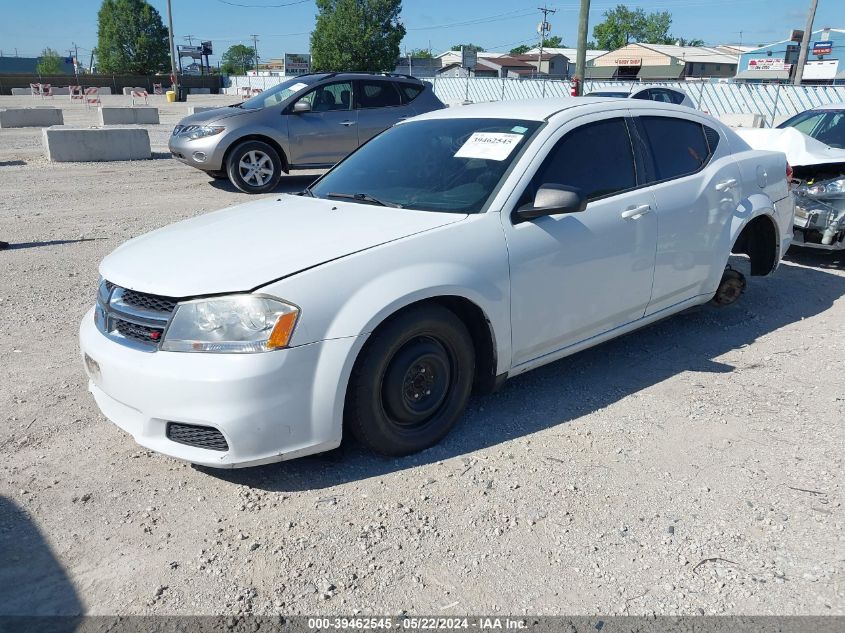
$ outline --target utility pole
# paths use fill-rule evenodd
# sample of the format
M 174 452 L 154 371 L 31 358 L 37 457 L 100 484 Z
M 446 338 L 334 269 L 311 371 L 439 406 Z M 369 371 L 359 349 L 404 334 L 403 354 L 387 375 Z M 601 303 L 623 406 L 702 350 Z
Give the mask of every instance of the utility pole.
M 577 90 L 577 96 L 583 95 L 583 89 L 586 60 L 586 50 L 588 27 L 590 4 L 590 0 L 581 0 L 577 39 L 576 66 L 575 78 Z
M 801 44 L 798 62 L 798 66 L 795 71 L 793 83 L 797 86 L 801 85 L 803 76 L 804 66 L 807 60 L 809 44 L 812 34 L 812 29 L 815 15 L 817 8 L 818 0 L 811 0 Z
M 190 35 L 185 35 L 187 36 L 183 36 L 183 39 L 187 40 L 189 46 L 192 46 L 192 39 L 196 36 Z
M 539 42 L 538 65 L 538 75 L 541 71 L 542 67 L 542 58 L 545 36 L 551 30 L 551 26 L 547 21 L 547 15 L 556 13 L 556 10 L 548 9 L 545 5 L 538 9 L 543 15 L 541 23 L 538 27 L 538 31 L 540 40 Z
M 78 82 L 78 74 L 79 76 L 78 68 L 79 64 L 78 55 L 78 46 L 72 41 L 73 51 L 73 63 L 75 75 Z
M 179 96 L 178 77 L 176 69 L 176 51 L 174 41 L 174 36 L 172 15 L 171 0 L 167 0 L 167 9 L 170 53 L 171 63 L 171 78 L 172 90 L 175 92 L 176 100 L 179 100 Z
M 257 46 L 258 36 L 259 35 L 253 34 L 251 36 L 253 40 L 254 60 L 255 67 L 256 73 L 258 70 L 258 65 L 259 59 Z

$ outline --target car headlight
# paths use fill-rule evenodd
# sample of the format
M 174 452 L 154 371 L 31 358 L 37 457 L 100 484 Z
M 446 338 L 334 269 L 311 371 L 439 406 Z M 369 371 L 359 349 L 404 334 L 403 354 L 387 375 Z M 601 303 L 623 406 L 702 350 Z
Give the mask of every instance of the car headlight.
M 223 132 L 225 128 L 221 126 L 198 126 L 183 134 L 189 141 L 216 135 Z
M 845 179 L 840 178 L 819 182 L 807 185 L 803 192 L 806 195 L 816 198 L 836 198 L 845 197 Z
M 164 336 L 160 349 L 164 351 L 185 352 L 237 353 L 263 352 L 287 347 L 299 315 L 299 308 L 291 304 L 265 296 L 244 294 L 216 297 L 185 302 L 178 305 Z

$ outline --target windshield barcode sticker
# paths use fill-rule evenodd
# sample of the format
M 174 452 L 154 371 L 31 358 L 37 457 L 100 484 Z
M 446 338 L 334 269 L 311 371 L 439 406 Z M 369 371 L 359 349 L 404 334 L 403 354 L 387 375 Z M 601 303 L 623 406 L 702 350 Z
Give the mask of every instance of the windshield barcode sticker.
M 300 82 L 292 85 L 287 88 L 292 92 L 296 92 L 308 86 L 308 84 Z
M 476 132 L 464 143 L 454 156 L 461 158 L 474 158 L 501 161 L 507 158 L 514 148 L 523 137 L 519 134 L 503 133 Z

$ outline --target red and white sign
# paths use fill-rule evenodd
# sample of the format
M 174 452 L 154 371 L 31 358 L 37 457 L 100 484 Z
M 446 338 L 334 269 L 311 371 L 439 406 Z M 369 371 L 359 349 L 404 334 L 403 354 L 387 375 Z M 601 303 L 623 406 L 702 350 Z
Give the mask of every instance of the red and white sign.
M 615 60 L 616 66 L 642 66 L 642 58 L 620 58 Z
M 90 105 L 98 105 L 102 103 L 99 96 L 99 87 L 88 87 L 90 88 L 85 88 L 84 93 L 85 97 L 84 100 L 86 107 Z
M 69 95 L 71 102 L 76 100 L 83 101 L 84 99 L 84 94 L 81 86 L 77 85 L 75 86 L 68 86 Z
M 144 103 L 147 103 L 148 94 L 146 90 L 141 89 L 139 90 L 132 90 L 131 92 L 132 104 L 135 104 L 136 99 L 143 99 Z
M 790 64 L 786 64 L 784 59 L 772 58 L 767 57 L 763 58 L 750 59 L 748 63 L 748 70 L 767 70 L 782 71 L 789 70 L 791 66 Z

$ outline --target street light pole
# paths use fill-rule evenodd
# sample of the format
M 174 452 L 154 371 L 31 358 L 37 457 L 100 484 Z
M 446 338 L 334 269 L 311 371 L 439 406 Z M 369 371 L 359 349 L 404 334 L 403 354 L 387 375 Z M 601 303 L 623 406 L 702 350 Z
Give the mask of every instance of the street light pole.
M 798 62 L 798 66 L 795 71 L 793 83 L 797 86 L 802 84 L 804 66 L 807 60 L 809 44 L 812 33 L 813 24 L 818 2 L 818 0 L 811 0 L 810 7 L 807 15 L 807 19 L 802 39 Z
M 174 41 L 174 36 L 172 15 L 171 0 L 167 0 L 168 29 L 169 33 L 170 60 L 171 62 L 171 88 L 174 92 L 177 100 L 179 100 L 179 94 L 178 77 L 176 69 L 176 53 Z

